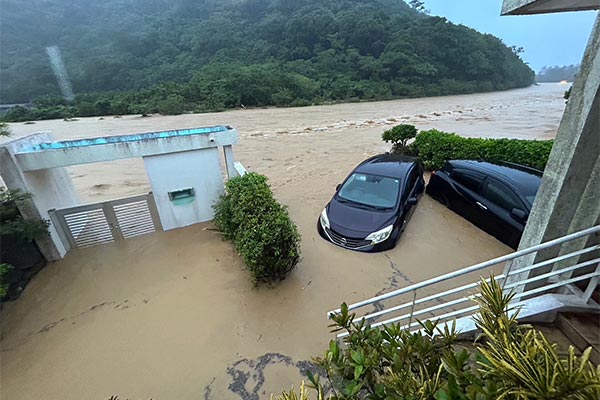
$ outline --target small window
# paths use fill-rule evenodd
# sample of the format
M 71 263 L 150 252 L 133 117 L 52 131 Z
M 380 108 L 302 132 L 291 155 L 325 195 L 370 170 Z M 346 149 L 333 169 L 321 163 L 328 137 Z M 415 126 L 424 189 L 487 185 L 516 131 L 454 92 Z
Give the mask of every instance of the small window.
M 454 169 L 454 170 L 451 176 L 453 180 L 465 187 L 473 191 L 477 191 L 481 183 L 485 179 L 483 175 L 473 172 L 461 169 Z
M 481 194 L 490 201 L 509 212 L 514 208 L 523 209 L 521 202 L 514 192 L 506 186 L 498 182 L 489 180 L 484 186 Z
M 192 188 L 184 188 L 186 189 L 181 189 L 173 191 L 168 192 L 169 198 L 172 202 L 177 200 L 193 198 L 194 196 L 194 189 Z

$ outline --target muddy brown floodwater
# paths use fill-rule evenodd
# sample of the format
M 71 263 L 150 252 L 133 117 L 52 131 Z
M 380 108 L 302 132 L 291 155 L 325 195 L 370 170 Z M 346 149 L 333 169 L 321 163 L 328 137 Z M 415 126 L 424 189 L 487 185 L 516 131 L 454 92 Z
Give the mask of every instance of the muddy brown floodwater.
M 464 136 L 550 138 L 555 134 L 564 106 L 564 85 L 546 84 L 523 89 L 495 93 L 299 108 L 246 110 L 167 117 L 82 118 L 77 121 L 40 121 L 33 125 L 10 124 L 15 137 L 38 131 L 51 131 L 59 140 L 223 124 L 234 125 L 242 134 L 234 154 L 247 168 L 267 175 L 278 199 L 288 207 L 302 234 L 303 260 L 285 281 L 273 288 L 253 288 L 230 244 L 206 224 L 144 236 L 123 242 L 73 251 L 59 262 L 51 264 L 36 277 L 17 301 L 5 305 L 2 311 L 0 351 L 0 397 L 4 399 L 104 399 L 116 393 L 123 399 L 265 399 L 272 393 L 299 384 L 312 356 L 320 355 L 331 338 L 325 313 L 343 301 L 352 302 L 510 252 L 508 248 L 424 195 L 397 248 L 384 253 L 362 254 L 343 250 L 320 239 L 315 229 L 318 215 L 340 181 L 361 159 L 388 149 L 379 139 L 384 128 L 399 123 L 412 123 L 418 127 L 454 131 Z M 149 188 L 141 160 L 83 165 L 70 170 L 83 202 L 92 202 L 148 192 Z

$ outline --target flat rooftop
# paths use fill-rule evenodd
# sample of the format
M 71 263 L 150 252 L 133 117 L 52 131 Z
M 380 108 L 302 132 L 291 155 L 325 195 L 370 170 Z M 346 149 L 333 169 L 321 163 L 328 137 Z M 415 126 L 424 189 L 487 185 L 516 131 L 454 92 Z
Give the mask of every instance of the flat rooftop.
M 42 138 L 36 133 L 16 140 L 17 148 L 15 156 L 22 170 L 29 171 L 116 160 L 120 159 L 142 157 L 212 148 L 237 144 L 239 132 L 229 125 L 219 125 L 215 126 L 121 135 L 49 142 L 47 136 Z
M 19 153 L 26 153 L 47 150 L 55 150 L 68 148 L 85 147 L 91 146 L 143 141 L 146 140 L 163 139 L 186 136 L 197 135 L 203 135 L 231 130 L 233 130 L 232 126 L 224 125 L 219 126 L 204 127 L 176 130 L 143 133 L 111 136 L 74 140 L 61 141 L 46 143 L 41 143 L 19 151 Z

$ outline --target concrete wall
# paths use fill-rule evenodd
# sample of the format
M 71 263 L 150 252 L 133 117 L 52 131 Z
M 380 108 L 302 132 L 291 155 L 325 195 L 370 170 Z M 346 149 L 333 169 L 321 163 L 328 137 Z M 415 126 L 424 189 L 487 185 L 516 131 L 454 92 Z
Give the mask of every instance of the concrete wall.
M 49 133 L 38 133 L 3 144 L 0 158 L 2 162 L 2 177 L 7 188 L 12 189 L 18 189 L 32 194 L 32 204 L 25 204 L 19 209 L 26 218 L 49 220 L 48 210 L 55 208 L 62 208 L 75 206 L 79 204 L 79 198 L 66 168 L 57 168 L 46 170 L 24 172 L 15 158 L 15 154 L 22 149 L 40 143 L 48 142 L 54 140 Z M 54 226 L 50 224 L 49 231 L 52 243 L 41 243 L 44 241 L 37 241 L 41 251 L 49 261 L 58 259 L 66 255 L 66 250 Z
M 600 17 L 598 16 L 582 61 L 581 69 L 575 80 L 567 106 L 559 127 L 553 148 L 544 172 L 543 181 L 537 195 L 519 247 L 522 249 L 597 225 L 600 218 Z M 583 239 L 562 245 L 563 249 L 556 249 L 539 252 L 522 258 L 512 263 L 510 267 L 513 270 L 532 263 L 542 261 L 570 251 L 575 251 L 584 247 L 588 239 Z M 526 279 L 530 273 L 524 273 L 509 279 L 509 283 Z M 600 238 L 590 238 L 597 243 Z M 540 270 L 536 274 L 547 272 Z
M 223 191 L 224 184 L 220 166 L 218 148 L 211 148 L 143 157 L 147 173 L 152 189 L 163 228 L 167 230 L 186 226 L 200 222 L 204 222 L 213 219 L 213 211 L 212 206 Z M 195 195 L 193 199 L 171 200 L 168 193 L 175 190 L 183 189 L 189 187 L 193 188 Z

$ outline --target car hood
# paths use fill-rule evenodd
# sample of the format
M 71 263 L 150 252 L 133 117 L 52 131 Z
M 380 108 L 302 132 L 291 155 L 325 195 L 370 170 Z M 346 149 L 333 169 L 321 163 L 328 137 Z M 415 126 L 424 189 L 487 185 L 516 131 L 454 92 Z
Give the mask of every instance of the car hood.
M 360 208 L 345 203 L 341 203 L 334 198 L 327 207 L 327 215 L 332 228 L 342 234 L 352 237 L 364 237 L 370 233 L 377 231 L 393 223 L 395 218 L 395 214 L 394 210 L 386 211 L 379 211 Z

